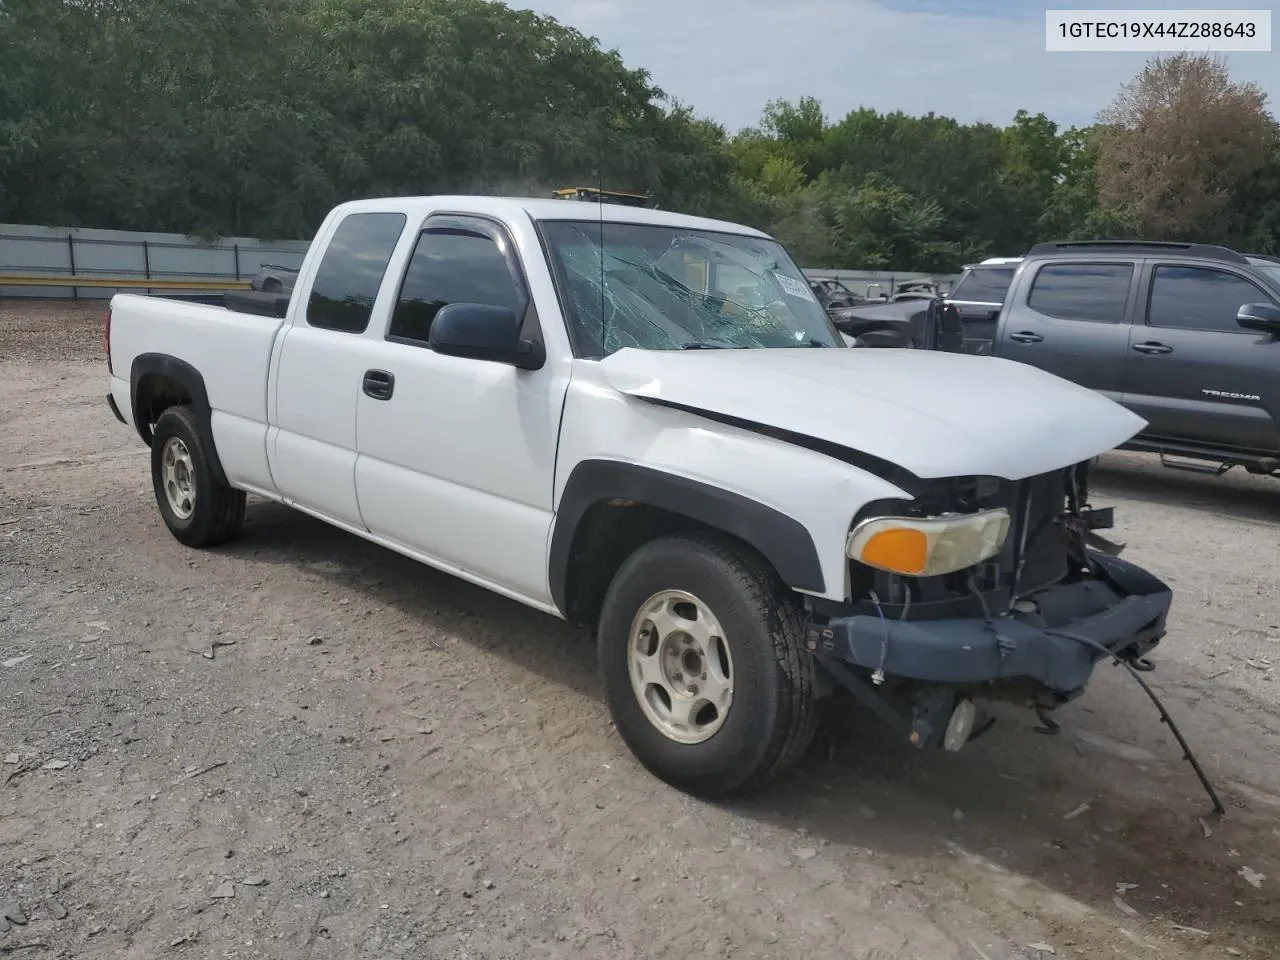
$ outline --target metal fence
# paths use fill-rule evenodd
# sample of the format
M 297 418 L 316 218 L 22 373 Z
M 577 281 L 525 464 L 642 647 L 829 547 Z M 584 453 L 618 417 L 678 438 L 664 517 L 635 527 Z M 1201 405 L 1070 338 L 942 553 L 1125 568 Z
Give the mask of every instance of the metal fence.
M 177 291 L 204 293 L 244 285 L 266 265 L 298 268 L 307 250 L 309 241 L 266 241 L 254 238 L 226 238 L 213 242 L 172 234 L 0 224 L 0 297 L 106 299 L 122 288 L 173 295 Z M 956 276 L 905 272 L 811 268 L 804 271 L 811 279 L 837 278 L 857 294 L 891 294 L 900 282 L 927 277 L 948 290 Z M 38 284 L 39 279 L 56 279 L 56 283 Z M 77 278 L 84 278 L 87 285 L 75 285 Z M 146 280 L 156 280 L 156 286 L 146 286 Z
M 308 247 L 307 241 L 265 241 L 253 238 L 229 238 L 208 242 L 178 234 L 146 233 L 92 229 L 66 229 L 0 223 L 0 297 L 107 299 L 120 288 L 100 285 L 114 281 L 140 292 L 185 290 L 196 294 L 245 284 L 267 264 L 298 268 Z M 76 286 L 73 281 L 80 278 L 95 285 Z M 56 280 L 56 284 L 38 285 L 40 279 Z M 149 279 L 157 282 L 155 288 L 145 285 Z

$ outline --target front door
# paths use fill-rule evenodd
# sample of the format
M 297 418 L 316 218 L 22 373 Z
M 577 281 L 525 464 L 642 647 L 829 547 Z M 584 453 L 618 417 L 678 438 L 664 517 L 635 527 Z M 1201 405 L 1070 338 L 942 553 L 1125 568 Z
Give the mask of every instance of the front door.
M 1128 339 L 1129 305 L 1135 289 L 1136 262 L 1049 261 L 1027 267 L 1012 297 L 1000 330 L 999 356 L 1034 366 L 1120 401 Z
M 439 355 L 429 347 L 430 325 L 441 306 L 462 302 L 506 306 L 525 318 L 524 337 L 541 340 L 539 319 L 523 264 L 505 227 L 483 217 L 452 215 L 429 217 L 419 235 L 392 310 L 385 337 L 362 346 L 366 366 L 390 376 L 391 383 L 362 392 L 357 399 L 355 484 L 361 513 L 370 531 L 435 565 L 536 605 L 552 607 L 545 556 L 553 515 L 554 472 L 559 424 L 570 368 L 554 355 L 538 370 L 521 370 L 502 363 Z
M 1149 300 L 1144 317 L 1132 327 L 1125 371 L 1126 404 L 1149 422 L 1149 435 L 1239 449 L 1269 452 L 1280 451 L 1280 400 L 1274 388 L 1280 380 L 1280 344 L 1271 336 L 1239 327 L 1236 318 L 1242 304 L 1276 300 L 1241 273 L 1225 266 L 1192 265 L 1152 261 L 1147 281 Z

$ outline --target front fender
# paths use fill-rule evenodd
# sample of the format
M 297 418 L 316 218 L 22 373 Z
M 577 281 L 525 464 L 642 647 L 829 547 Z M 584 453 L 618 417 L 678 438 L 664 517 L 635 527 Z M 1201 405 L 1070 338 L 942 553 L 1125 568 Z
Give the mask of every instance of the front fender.
M 567 610 L 567 588 L 574 541 L 582 519 L 593 505 L 614 500 L 635 501 L 678 514 L 733 536 L 751 545 L 772 565 L 784 583 L 796 590 L 823 594 L 825 583 L 817 549 L 805 525 L 772 507 L 730 491 L 661 470 L 621 461 L 594 459 L 578 463 L 567 480 L 556 517 L 549 553 L 549 587 L 554 601 L 560 610 Z

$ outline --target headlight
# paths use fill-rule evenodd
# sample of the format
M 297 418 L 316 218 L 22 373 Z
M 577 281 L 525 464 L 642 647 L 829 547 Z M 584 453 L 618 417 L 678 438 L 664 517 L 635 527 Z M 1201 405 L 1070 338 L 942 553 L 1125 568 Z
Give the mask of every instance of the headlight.
M 850 532 L 847 543 L 847 556 L 866 565 L 897 574 L 920 577 L 936 576 L 962 570 L 985 561 L 1000 551 L 1008 534 L 1010 519 L 1007 509 L 1000 508 L 972 514 L 923 518 L 889 517 L 871 518 L 860 523 Z

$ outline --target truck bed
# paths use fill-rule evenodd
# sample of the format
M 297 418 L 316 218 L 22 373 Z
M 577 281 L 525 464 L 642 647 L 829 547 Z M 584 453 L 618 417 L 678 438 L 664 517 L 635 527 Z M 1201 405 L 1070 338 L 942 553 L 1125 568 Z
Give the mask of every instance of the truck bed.
M 198 370 L 207 399 L 214 438 L 226 474 L 233 483 L 243 481 L 257 487 L 270 478 L 266 466 L 267 383 L 273 342 L 284 320 L 225 307 L 123 293 L 112 298 L 110 339 L 112 372 L 111 391 L 122 414 L 136 427 L 132 398 L 135 378 L 161 375 L 149 369 L 148 356 L 165 355 Z

